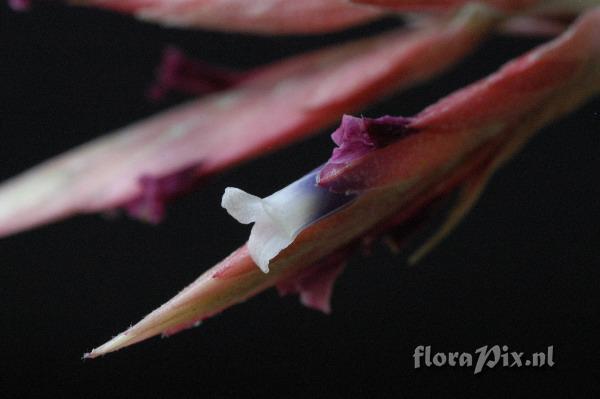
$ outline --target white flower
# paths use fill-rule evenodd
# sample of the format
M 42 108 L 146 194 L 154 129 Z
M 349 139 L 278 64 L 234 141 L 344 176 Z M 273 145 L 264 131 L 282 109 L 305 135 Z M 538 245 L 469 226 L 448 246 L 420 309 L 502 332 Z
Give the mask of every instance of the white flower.
M 316 185 L 316 176 L 320 170 L 319 168 L 284 188 L 263 199 L 232 187 L 226 188 L 221 205 L 232 216 L 241 223 L 246 224 L 254 222 L 248 243 L 249 252 L 253 260 L 263 272 L 267 273 L 269 269 L 269 261 L 279 254 L 282 250 L 289 246 L 303 229 L 314 222 L 347 204 L 354 196 L 335 193 Z

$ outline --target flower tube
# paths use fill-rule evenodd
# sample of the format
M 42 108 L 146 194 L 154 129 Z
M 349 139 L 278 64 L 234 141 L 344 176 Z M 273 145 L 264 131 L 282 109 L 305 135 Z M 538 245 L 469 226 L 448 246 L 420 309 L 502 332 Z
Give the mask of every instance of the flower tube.
M 273 194 L 263 199 L 247 193 L 239 189 L 230 187 L 226 188 L 222 201 L 222 205 L 230 215 L 243 224 L 255 223 L 252 229 L 248 243 L 249 253 L 253 260 L 262 271 L 267 274 L 269 261 L 285 248 L 290 245 L 302 229 L 348 204 L 354 197 L 353 195 L 339 194 L 318 186 L 316 178 L 321 169 L 319 168 Z

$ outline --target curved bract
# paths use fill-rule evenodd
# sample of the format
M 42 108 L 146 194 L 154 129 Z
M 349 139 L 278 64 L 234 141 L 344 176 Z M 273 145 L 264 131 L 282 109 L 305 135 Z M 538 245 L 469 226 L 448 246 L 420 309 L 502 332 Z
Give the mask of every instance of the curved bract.
M 165 0 L 70 0 L 71 4 L 85 5 L 110 9 L 134 15 L 138 18 L 157 22 L 161 24 L 224 31 L 230 31 L 269 34 L 313 34 L 334 31 L 371 21 L 384 15 L 385 11 L 374 7 L 350 3 L 345 0 L 304 0 L 300 1 L 274 0 L 249 1 L 245 0 L 185 0 L 181 1 Z
M 242 80 L 231 88 L 168 110 L 143 121 L 133 124 L 48 161 L 0 185 L 0 237 L 14 233 L 75 214 L 125 208 L 134 215 L 150 221 L 157 221 L 164 212 L 164 202 L 205 182 L 206 178 L 251 159 L 309 136 L 341 117 L 343 113 L 356 110 L 396 90 L 410 87 L 443 71 L 473 49 L 494 25 L 495 17 L 481 10 L 459 14 L 453 21 L 441 20 L 420 29 L 406 31 L 402 30 L 305 54 L 248 72 Z

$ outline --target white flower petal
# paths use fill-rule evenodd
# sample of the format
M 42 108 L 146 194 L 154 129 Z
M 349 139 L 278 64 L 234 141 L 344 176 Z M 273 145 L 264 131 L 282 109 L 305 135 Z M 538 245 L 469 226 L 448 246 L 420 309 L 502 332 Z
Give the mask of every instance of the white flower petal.
M 261 270 L 266 273 L 269 271 L 269 262 L 291 243 L 304 228 L 332 212 L 347 204 L 354 197 L 331 192 L 316 185 L 316 179 L 318 169 L 264 199 L 247 193 L 242 190 L 230 187 L 226 188 L 221 204 L 229 214 L 243 224 L 255 223 L 251 231 L 248 246 L 251 257 Z

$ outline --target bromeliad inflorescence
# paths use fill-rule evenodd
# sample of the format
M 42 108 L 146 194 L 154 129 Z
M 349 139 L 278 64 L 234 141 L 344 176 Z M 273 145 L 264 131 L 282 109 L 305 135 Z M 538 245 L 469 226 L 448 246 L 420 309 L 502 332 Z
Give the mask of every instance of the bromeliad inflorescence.
M 282 294 L 298 293 L 303 304 L 329 313 L 332 287 L 348 258 L 364 244 L 383 237 L 394 247 L 402 246 L 414 232 L 415 221 L 423 219 L 439 201 L 458 191 L 455 203 L 437 232 L 408 259 L 414 263 L 450 232 L 473 205 L 492 174 L 546 124 L 575 109 L 600 91 L 600 1 L 489 0 L 471 4 L 466 1 L 391 0 L 261 1 L 247 3 L 236 0 L 206 1 L 190 0 L 173 4 L 165 0 L 128 1 L 76 1 L 73 3 L 109 8 L 165 24 L 264 34 L 317 33 L 345 28 L 386 16 L 410 17 L 400 30 L 298 56 L 246 72 L 231 71 L 190 60 L 175 50 L 169 50 L 154 96 L 171 89 L 206 94 L 202 98 L 130 126 L 49 161 L 0 186 L 0 235 L 7 235 L 76 213 L 123 208 L 133 215 L 156 223 L 163 216 L 165 202 L 201 185 L 207 178 L 271 150 L 290 144 L 341 118 L 341 126 L 331 135 L 336 146 L 330 157 L 299 180 L 263 199 L 236 188 L 226 188 L 221 205 L 242 224 L 254 223 L 248 243 L 206 272 L 183 291 L 135 325 L 85 356 L 94 358 L 159 334 L 171 335 L 275 285 Z M 354 117 L 346 115 L 390 93 L 410 87 L 443 72 L 495 32 L 557 37 L 501 67 L 497 72 L 450 95 L 413 116 Z M 25 1 L 13 4 L 25 9 Z

